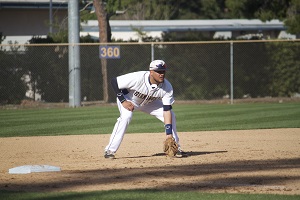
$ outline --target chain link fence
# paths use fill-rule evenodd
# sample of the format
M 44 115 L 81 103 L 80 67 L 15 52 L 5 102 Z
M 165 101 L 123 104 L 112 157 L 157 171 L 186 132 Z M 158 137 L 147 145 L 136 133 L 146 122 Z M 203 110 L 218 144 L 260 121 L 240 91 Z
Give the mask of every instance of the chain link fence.
M 173 85 L 175 98 L 182 101 L 197 100 L 234 100 L 246 98 L 279 97 L 295 98 L 299 97 L 300 89 L 300 40 L 284 41 L 238 41 L 192 42 L 144 43 L 111 43 L 116 49 L 106 56 L 106 65 L 107 80 L 103 80 L 103 76 L 100 56 L 101 52 L 100 44 L 78 44 L 80 49 L 80 80 L 81 102 L 103 101 L 106 89 L 108 93 L 108 102 L 115 102 L 115 97 L 108 82 L 107 88 L 103 88 L 104 81 L 110 82 L 110 78 L 126 73 L 141 70 L 147 70 L 152 59 L 160 59 L 165 60 L 168 67 L 167 78 Z M 0 104 L 18 104 L 25 99 L 44 102 L 69 102 L 69 44 L 16 45 L 0 45 Z

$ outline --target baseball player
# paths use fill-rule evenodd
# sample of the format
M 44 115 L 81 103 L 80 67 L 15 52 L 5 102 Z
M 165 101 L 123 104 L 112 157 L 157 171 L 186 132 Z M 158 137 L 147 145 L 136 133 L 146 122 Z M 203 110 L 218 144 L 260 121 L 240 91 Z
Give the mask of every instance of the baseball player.
M 113 78 L 111 82 L 113 90 L 115 91 L 117 98 L 117 103 L 120 114 L 120 116 L 115 124 L 114 128 L 110 137 L 109 143 L 105 148 L 105 158 L 115 158 L 115 154 L 119 147 L 129 124 L 132 118 L 134 111 L 138 110 L 154 116 L 163 122 L 165 126 L 166 137 L 171 138 L 173 137 L 178 146 L 178 150 L 175 151 L 176 157 L 188 156 L 185 152 L 180 149 L 179 140 L 176 129 L 176 120 L 174 112 L 172 110 L 172 105 L 174 102 L 172 85 L 170 83 L 165 77 L 167 68 L 165 62 L 162 60 L 155 60 L 150 63 L 149 71 L 139 71 L 130 73 Z

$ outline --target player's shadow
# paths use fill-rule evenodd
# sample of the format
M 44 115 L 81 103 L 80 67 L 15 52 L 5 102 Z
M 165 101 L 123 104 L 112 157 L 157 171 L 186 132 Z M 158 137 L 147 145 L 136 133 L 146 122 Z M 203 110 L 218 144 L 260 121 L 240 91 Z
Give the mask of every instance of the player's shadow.
M 199 152 L 195 151 L 190 151 L 192 152 L 186 152 L 188 156 L 184 156 L 184 157 L 197 156 L 209 154 L 223 153 L 227 153 L 229 151 L 203 151 Z M 142 158 L 149 157 L 162 156 L 166 156 L 166 154 L 164 153 L 158 153 L 148 156 L 135 156 L 119 157 L 122 158 Z
M 196 156 L 210 154 L 223 153 L 227 153 L 227 151 L 203 151 L 199 152 L 195 151 L 190 151 L 192 152 L 186 152 L 188 156 Z M 154 154 L 151 156 L 164 156 L 167 154 L 161 153 L 156 153 L 158 154 Z

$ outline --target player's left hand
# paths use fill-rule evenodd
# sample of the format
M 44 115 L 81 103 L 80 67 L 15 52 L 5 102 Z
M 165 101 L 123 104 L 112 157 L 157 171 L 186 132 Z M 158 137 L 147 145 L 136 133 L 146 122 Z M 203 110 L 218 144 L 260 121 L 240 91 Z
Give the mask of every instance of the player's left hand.
M 178 150 L 178 145 L 173 137 L 167 137 L 163 144 L 163 150 L 165 154 L 171 157 L 173 157 L 177 154 Z

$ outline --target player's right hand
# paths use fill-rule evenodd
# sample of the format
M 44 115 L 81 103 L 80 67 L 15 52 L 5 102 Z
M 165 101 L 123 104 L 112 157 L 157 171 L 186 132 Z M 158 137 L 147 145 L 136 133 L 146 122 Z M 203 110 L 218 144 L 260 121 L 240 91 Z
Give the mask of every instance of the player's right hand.
M 124 101 L 122 104 L 122 106 L 126 109 L 130 111 L 133 111 L 134 109 L 134 105 L 129 101 Z

